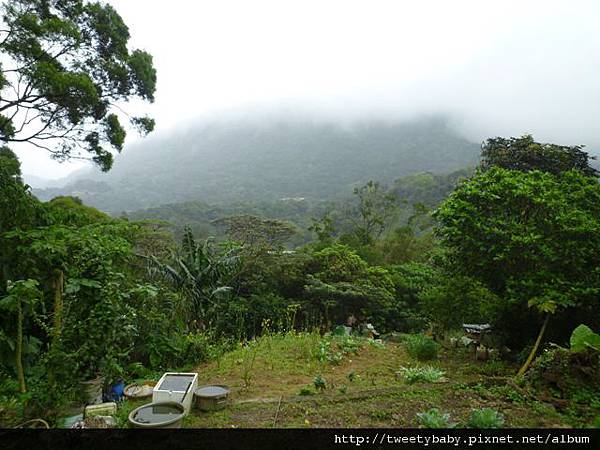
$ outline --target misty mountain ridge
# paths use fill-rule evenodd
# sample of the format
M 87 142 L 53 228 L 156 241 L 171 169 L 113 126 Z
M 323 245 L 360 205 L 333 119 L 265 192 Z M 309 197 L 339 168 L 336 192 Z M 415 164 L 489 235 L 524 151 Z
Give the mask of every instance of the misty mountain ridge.
M 308 120 L 297 118 L 282 118 L 262 121 L 239 118 L 215 121 L 204 121 L 188 127 L 148 138 L 133 145 L 115 159 L 113 169 L 107 173 L 80 171 L 72 176 L 64 187 L 33 190 L 44 201 L 58 195 L 71 195 L 79 197 L 86 203 L 105 211 L 115 213 L 186 201 L 229 202 L 264 200 L 270 201 L 286 198 L 326 199 L 349 195 L 353 188 L 371 179 L 389 183 L 403 176 L 417 172 L 449 172 L 476 164 L 480 145 L 468 140 L 450 126 L 446 117 L 434 116 L 398 122 L 366 121 L 343 125 L 325 120 Z

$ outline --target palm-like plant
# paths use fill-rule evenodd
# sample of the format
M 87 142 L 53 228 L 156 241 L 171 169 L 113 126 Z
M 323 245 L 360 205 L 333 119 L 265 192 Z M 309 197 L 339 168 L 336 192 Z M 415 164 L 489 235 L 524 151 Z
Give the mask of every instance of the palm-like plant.
M 208 312 L 212 306 L 217 306 L 217 301 L 230 293 L 233 289 L 232 285 L 239 272 L 240 248 L 233 245 L 228 245 L 218 249 L 210 238 L 201 243 L 196 242 L 190 229 L 186 227 L 180 248 L 173 252 L 168 263 L 161 262 L 155 257 L 148 258 L 149 264 L 148 268 L 152 275 L 158 276 L 166 280 L 180 291 L 185 301 L 185 308 L 191 319 L 189 323 L 195 323 L 197 327 L 204 328 L 209 319 Z

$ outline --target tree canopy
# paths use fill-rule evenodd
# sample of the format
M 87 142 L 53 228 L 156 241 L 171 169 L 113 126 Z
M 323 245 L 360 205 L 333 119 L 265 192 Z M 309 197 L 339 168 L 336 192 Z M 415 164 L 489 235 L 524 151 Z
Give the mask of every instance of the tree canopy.
M 501 167 L 507 169 L 524 171 L 539 170 L 557 175 L 563 172 L 573 169 L 579 170 L 586 175 L 598 176 L 600 173 L 590 165 L 590 160 L 595 159 L 582 150 L 584 146 L 568 146 L 546 143 L 535 142 L 531 135 L 526 135 L 519 138 L 491 138 L 482 144 L 480 169 L 486 170 L 494 166 Z
M 529 302 L 543 310 L 553 311 L 558 307 L 572 306 L 583 299 L 590 298 L 600 291 L 600 187 L 596 178 L 586 176 L 574 170 L 556 176 L 540 171 L 523 172 L 494 167 L 461 184 L 434 214 L 440 223 L 438 234 L 450 249 L 456 266 L 481 280 L 496 294 L 515 300 Z
M 156 83 L 156 74 L 150 53 L 128 48 L 129 30 L 118 13 L 108 4 L 78 0 L 12 0 L 3 4 L 3 26 L 0 32 L 0 51 L 3 57 L 0 67 L 0 140 L 7 142 L 26 142 L 50 152 L 54 158 L 61 160 L 72 158 L 90 158 L 105 171 L 111 168 L 113 157 L 107 146 L 118 151 L 122 150 L 126 134 L 120 119 L 124 114 L 143 135 L 154 129 L 154 121 L 147 117 L 131 117 L 123 112 L 119 103 L 135 97 L 153 102 Z
M 222 227 L 230 237 L 244 245 L 271 248 L 277 248 L 281 246 L 291 238 L 297 231 L 293 224 L 283 221 L 275 219 L 269 219 L 247 214 L 239 215 L 221 218 L 214 221 L 216 225 Z

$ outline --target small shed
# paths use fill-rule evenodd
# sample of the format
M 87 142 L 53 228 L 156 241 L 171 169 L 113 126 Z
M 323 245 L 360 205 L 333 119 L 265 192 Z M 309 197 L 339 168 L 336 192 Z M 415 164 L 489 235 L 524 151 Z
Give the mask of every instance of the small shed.
M 481 343 L 483 338 L 487 335 L 492 331 L 492 326 L 488 323 L 484 324 L 462 324 L 463 329 L 469 338 L 475 341 L 479 346 Z

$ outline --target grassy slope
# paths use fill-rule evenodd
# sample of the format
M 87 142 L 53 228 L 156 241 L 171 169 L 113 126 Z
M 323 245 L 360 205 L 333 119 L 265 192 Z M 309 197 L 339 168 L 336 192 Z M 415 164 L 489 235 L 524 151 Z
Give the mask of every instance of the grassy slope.
M 295 335 L 270 335 L 262 338 L 251 347 L 241 347 L 223 356 L 220 360 L 198 366 L 200 384 L 226 384 L 232 389 L 231 404 L 220 412 L 205 413 L 195 410 L 185 419 L 184 427 L 417 427 L 416 413 L 435 407 L 450 413 L 454 422 L 464 423 L 472 409 L 488 407 L 497 409 L 506 417 L 506 427 L 565 427 L 584 424 L 575 422 L 572 416 L 563 416 L 550 406 L 524 396 L 523 391 L 506 383 L 506 376 L 514 374 L 516 368 L 499 363 L 481 363 L 464 354 L 443 352 L 438 360 L 430 364 L 446 372 L 447 382 L 407 384 L 395 375 L 401 366 L 412 366 L 417 364 L 410 359 L 400 344 L 388 343 L 382 348 L 363 342 L 357 354 L 347 353 L 339 364 L 318 360 L 321 339 L 318 334 L 304 334 Z M 316 374 L 327 380 L 327 387 L 324 391 L 308 396 L 297 395 L 302 387 L 311 387 Z M 123 415 L 138 403 L 131 403 L 124 408 Z M 357 375 L 352 382 L 347 376 L 352 371 Z

